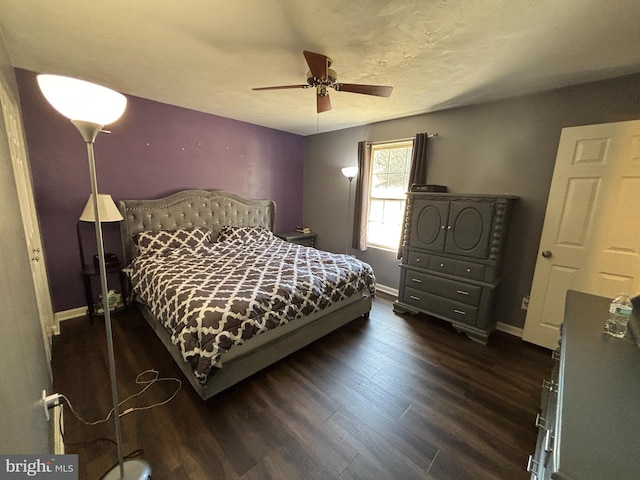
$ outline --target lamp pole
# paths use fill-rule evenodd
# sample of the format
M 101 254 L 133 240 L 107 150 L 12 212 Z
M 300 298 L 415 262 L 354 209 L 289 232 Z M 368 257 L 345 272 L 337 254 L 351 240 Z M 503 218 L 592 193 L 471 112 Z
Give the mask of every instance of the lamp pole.
M 349 177 L 348 176 L 349 186 L 348 206 L 347 211 L 347 226 L 346 243 L 346 247 L 345 252 L 348 256 L 349 252 L 349 238 L 351 230 L 351 226 L 350 219 L 351 217 L 350 212 L 352 185 L 353 176 Z
M 98 191 L 94 152 L 94 141 L 103 126 L 86 122 L 71 121 L 78 129 L 86 142 L 89 166 L 95 221 L 96 238 L 102 298 L 102 304 L 104 316 L 109 363 L 109 368 L 111 387 L 116 440 L 119 471 L 119 478 L 124 479 L 125 477 L 120 420 L 119 401 L 117 387 L 117 381 L 115 369 L 115 359 L 109 301 L 102 228 L 98 200 Z
M 342 174 L 348 179 L 349 183 L 349 191 L 347 212 L 347 216 L 346 229 L 347 229 L 346 236 L 346 245 L 345 252 L 348 256 L 349 252 L 349 239 L 351 228 L 350 216 L 351 212 L 350 212 L 352 189 L 352 180 L 356 175 L 358 171 L 358 167 L 345 167 L 341 169 Z

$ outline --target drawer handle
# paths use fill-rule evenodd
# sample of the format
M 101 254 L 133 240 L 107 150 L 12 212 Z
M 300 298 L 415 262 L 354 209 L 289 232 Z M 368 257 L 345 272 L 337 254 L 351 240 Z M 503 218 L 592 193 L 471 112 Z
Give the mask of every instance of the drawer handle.
M 412 281 L 416 283 L 422 283 L 422 281 L 421 280 L 416 278 L 412 278 Z
M 535 461 L 533 457 L 533 455 L 529 455 L 528 461 L 527 464 L 527 472 L 532 473 L 535 477 L 537 480 L 538 476 L 536 471 L 539 465 L 539 462 Z
M 536 415 L 535 426 L 541 428 L 546 428 L 546 420 L 543 416 L 542 418 L 540 413 L 539 413 Z
M 454 309 L 454 313 L 456 313 L 460 315 L 466 315 L 466 312 L 456 309 Z
M 444 268 L 444 264 L 442 262 L 440 265 L 441 268 Z
M 460 290 L 455 291 L 459 294 L 464 295 L 469 295 L 469 292 Z
M 467 273 L 471 273 L 471 268 L 467 268 L 466 271 Z
M 545 452 L 552 452 L 553 450 L 553 437 L 550 430 L 547 430 L 545 434 L 544 442 L 544 446 L 543 447 Z
M 412 295 L 409 297 L 414 300 L 419 301 L 420 299 L 419 297 Z
M 420 258 L 416 258 L 416 263 L 420 262 L 422 260 Z

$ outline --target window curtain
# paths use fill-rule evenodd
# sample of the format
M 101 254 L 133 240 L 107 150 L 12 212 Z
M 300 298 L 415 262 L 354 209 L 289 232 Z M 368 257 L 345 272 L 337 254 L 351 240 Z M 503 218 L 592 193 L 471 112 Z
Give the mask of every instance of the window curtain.
M 410 188 L 412 184 L 427 184 L 427 167 L 428 133 L 417 133 L 414 141 L 410 173 L 408 183 Z M 403 221 L 400 240 L 397 255 L 398 260 L 402 257 L 402 248 L 405 230 L 405 226 Z
M 354 226 L 352 234 L 352 248 L 362 251 L 367 250 L 367 234 L 368 212 L 370 189 L 371 161 L 371 143 L 361 140 L 358 144 L 358 173 L 356 179 L 356 188 L 354 210 Z

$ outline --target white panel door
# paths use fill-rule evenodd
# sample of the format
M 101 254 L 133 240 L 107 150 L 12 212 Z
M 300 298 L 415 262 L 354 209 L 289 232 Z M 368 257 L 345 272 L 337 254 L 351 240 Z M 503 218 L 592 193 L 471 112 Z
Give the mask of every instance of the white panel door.
M 28 163 L 20 114 L 16 101 L 9 91 L 8 87 L 0 76 L 0 102 L 2 109 L 19 200 L 19 204 L 31 261 L 31 269 L 34 283 L 46 353 L 48 360 L 51 361 L 51 336 L 58 332 L 59 327 L 54 316 L 42 248 L 42 244 L 32 188 L 30 168 Z
M 566 290 L 571 289 L 613 298 L 623 291 L 635 296 L 640 290 L 640 121 L 632 121 L 567 128 L 562 130 L 539 249 L 523 336 L 523 340 L 552 349 L 556 349 L 559 336 L 559 325 L 563 322 Z M 608 312 L 602 311 L 603 323 Z

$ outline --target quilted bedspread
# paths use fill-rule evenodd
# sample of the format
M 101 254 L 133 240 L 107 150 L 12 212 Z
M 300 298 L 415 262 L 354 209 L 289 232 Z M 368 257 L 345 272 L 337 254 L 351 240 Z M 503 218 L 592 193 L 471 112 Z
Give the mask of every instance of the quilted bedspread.
M 220 356 L 231 348 L 254 336 L 298 318 L 315 313 L 358 292 L 375 293 L 375 276 L 369 265 L 350 256 L 331 253 L 282 241 L 270 233 L 256 237 L 238 238 L 213 242 L 190 247 L 156 249 L 140 254 L 127 269 L 134 291 L 171 333 L 172 342 L 179 347 L 185 361 L 189 362 L 198 380 L 204 383 L 213 367 L 221 366 Z

